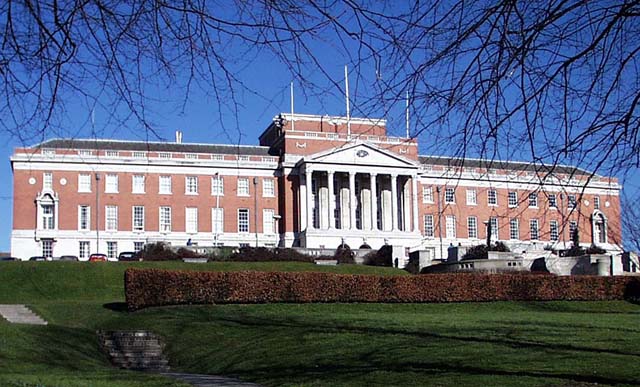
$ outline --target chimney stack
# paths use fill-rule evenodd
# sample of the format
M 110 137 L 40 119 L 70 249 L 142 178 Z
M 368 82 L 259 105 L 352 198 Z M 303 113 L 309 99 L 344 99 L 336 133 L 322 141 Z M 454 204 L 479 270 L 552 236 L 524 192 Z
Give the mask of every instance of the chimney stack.
M 178 130 L 175 133 L 176 143 L 180 144 L 181 142 L 182 144 L 182 135 L 183 135 L 182 131 Z

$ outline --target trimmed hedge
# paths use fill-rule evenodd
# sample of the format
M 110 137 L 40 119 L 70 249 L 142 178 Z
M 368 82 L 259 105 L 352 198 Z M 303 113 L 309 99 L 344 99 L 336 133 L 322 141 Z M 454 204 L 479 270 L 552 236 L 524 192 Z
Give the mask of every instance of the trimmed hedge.
M 640 277 L 614 277 L 572 276 L 562 277 L 532 275 L 449 274 L 402 276 L 347 275 L 341 274 L 306 272 L 202 272 L 172 271 L 153 269 L 128 269 L 125 273 L 125 290 L 128 309 L 134 311 L 147 307 L 184 304 L 265 303 L 279 302 L 302 303 L 339 302 L 410 303 L 435 302 L 531 301 L 566 300 L 616 300 L 640 297 Z

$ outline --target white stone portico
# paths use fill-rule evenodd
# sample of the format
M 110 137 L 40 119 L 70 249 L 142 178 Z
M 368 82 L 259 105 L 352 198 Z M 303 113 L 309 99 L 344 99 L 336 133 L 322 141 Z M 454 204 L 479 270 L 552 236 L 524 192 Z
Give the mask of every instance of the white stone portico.
M 306 156 L 298 162 L 298 170 L 300 174 L 300 222 L 302 230 L 300 241 L 302 246 L 310 248 L 335 248 L 343 242 L 356 249 L 365 243 L 376 249 L 385 244 L 408 247 L 418 246 L 421 242 L 419 226 L 417 185 L 418 177 L 418 165 L 412 161 L 368 143 L 361 142 L 349 144 L 339 148 Z

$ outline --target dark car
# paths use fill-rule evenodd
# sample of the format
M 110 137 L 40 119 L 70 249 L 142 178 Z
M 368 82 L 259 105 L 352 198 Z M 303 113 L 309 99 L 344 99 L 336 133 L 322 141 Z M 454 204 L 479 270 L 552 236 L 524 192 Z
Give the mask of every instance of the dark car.
M 0 257 L 0 261 L 17 261 L 21 259 L 14 257 Z
M 105 254 L 97 253 L 93 253 L 95 254 L 91 254 L 89 258 L 89 262 L 105 262 L 107 261 L 107 257 Z
M 29 261 L 45 261 L 47 260 L 46 257 L 42 256 L 33 256 L 29 258 Z
M 77 256 L 73 255 L 64 255 L 59 258 L 60 261 L 77 261 L 79 260 Z
M 130 261 L 140 261 L 136 252 L 121 252 L 118 257 L 118 261 L 125 261 L 123 262 Z

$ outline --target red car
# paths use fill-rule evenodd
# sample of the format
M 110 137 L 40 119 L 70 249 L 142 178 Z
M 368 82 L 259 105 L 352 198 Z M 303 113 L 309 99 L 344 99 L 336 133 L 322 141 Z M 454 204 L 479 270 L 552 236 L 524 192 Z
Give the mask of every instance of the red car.
M 89 258 L 89 262 L 105 262 L 107 261 L 107 257 L 105 254 L 97 253 L 93 253 L 95 254 L 91 254 Z

